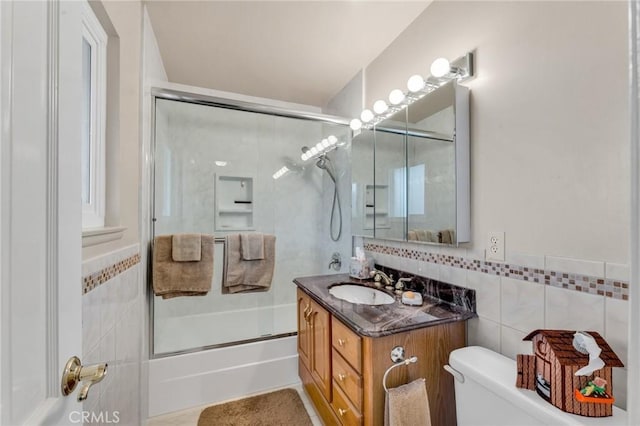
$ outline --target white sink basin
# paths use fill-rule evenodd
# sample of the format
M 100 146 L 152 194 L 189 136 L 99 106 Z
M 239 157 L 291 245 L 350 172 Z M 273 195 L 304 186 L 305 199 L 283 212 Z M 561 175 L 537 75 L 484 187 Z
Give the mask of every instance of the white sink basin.
M 328 290 L 330 294 L 337 298 L 351 303 L 358 304 L 376 305 L 391 304 L 396 300 L 391 296 L 383 291 L 358 285 L 348 284 L 341 284 L 339 285 L 335 285 Z

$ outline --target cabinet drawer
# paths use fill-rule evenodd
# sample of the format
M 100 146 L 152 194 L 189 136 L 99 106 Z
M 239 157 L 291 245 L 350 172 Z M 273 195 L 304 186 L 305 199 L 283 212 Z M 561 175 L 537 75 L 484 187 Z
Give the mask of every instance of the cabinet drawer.
M 338 384 L 341 389 L 355 407 L 356 408 L 361 411 L 362 403 L 362 378 L 342 357 L 335 349 L 332 352 L 332 375 L 334 382 Z
M 334 381 L 332 389 L 332 400 L 331 404 L 335 412 L 343 425 L 362 425 L 362 415 L 348 400 L 348 399 L 340 389 L 336 382 Z
M 361 372 L 361 338 L 356 334 L 350 330 L 338 320 L 332 317 L 332 345 L 355 370 L 359 373 Z

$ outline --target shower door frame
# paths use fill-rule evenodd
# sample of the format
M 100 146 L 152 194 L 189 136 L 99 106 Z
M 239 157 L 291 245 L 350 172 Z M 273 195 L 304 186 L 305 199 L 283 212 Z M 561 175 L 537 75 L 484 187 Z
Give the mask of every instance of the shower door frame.
M 155 235 L 155 175 L 156 165 L 155 161 L 156 145 L 156 103 L 158 99 L 168 100 L 253 113 L 339 125 L 349 126 L 349 120 L 342 117 L 250 102 L 189 92 L 175 89 L 151 87 L 151 96 L 150 127 L 151 125 L 149 160 L 150 168 L 149 221 L 147 230 L 149 237 L 147 244 L 148 256 L 146 279 L 147 283 L 149 314 L 149 359 L 156 359 L 179 355 L 269 340 L 293 336 L 297 335 L 297 331 L 243 340 L 202 346 L 170 352 L 155 353 L 154 342 L 155 323 L 154 318 L 154 305 L 155 301 L 152 285 L 151 255 L 153 248 L 153 239 Z

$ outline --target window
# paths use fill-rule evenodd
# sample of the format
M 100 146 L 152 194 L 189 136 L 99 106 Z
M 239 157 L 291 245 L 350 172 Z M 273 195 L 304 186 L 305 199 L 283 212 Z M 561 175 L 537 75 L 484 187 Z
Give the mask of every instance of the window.
M 84 2 L 83 6 L 82 25 L 82 103 L 83 107 L 81 123 L 82 135 L 81 157 L 82 165 L 82 229 L 104 227 L 105 223 L 105 127 L 106 117 L 106 57 L 107 35 L 88 3 Z

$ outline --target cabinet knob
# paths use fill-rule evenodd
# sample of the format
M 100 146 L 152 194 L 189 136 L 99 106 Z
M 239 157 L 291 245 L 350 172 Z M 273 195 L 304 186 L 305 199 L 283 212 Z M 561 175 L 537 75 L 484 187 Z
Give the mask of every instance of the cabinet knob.
M 342 339 L 338 339 L 338 342 L 339 346 L 344 346 L 346 344 L 346 340 Z
M 338 378 L 340 381 L 344 381 L 346 379 L 346 375 L 341 373 L 338 374 Z
M 348 410 L 346 409 L 339 408 L 338 410 L 338 414 L 342 417 L 346 414 Z

